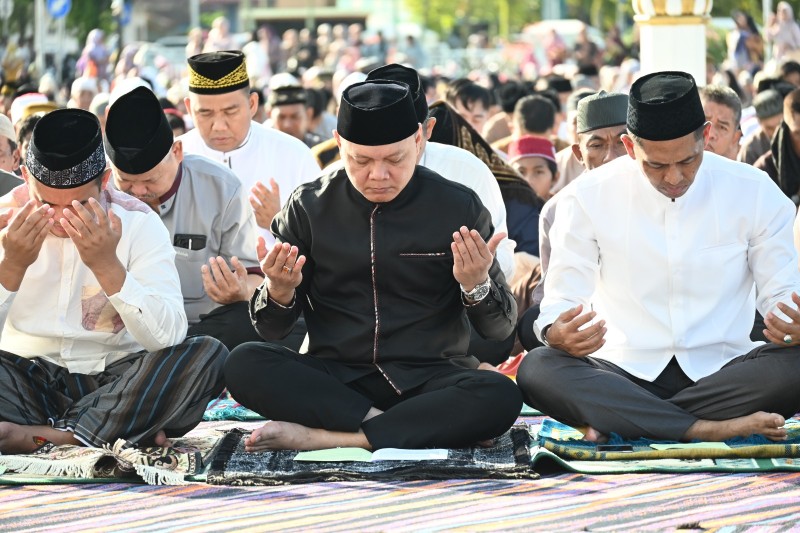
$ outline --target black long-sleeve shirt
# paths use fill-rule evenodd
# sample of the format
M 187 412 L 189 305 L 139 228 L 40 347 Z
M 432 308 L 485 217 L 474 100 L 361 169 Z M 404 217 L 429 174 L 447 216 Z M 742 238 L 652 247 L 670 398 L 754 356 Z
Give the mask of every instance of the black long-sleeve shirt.
M 399 393 L 422 383 L 430 376 L 432 365 L 453 364 L 475 366 L 478 362 L 466 354 L 470 336 L 467 319 L 484 338 L 503 340 L 512 333 L 517 317 L 516 305 L 496 259 L 490 268 L 491 293 L 473 306 L 464 306 L 459 285 L 453 275 L 452 234 L 462 226 L 477 230 L 486 241 L 493 233 L 490 215 L 473 191 L 418 165 L 411 180 L 393 201 L 377 204 L 370 202 L 351 185 L 344 169 L 297 188 L 282 211 L 274 218 L 271 229 L 277 240 L 295 245 L 307 259 L 302 271 L 303 279 L 291 306 L 285 309 L 268 299 L 265 285 L 252 296 L 250 313 L 258 333 L 265 339 L 279 339 L 288 334 L 300 313 L 304 313 L 309 335 L 308 353 L 316 358 L 347 364 L 347 372 L 335 365 L 340 378 L 348 382 L 377 368 Z

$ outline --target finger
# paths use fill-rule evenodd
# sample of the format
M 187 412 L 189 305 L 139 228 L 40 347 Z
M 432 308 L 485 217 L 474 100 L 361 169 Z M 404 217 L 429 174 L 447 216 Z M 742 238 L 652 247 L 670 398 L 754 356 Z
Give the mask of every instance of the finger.
M 106 212 L 98 201 L 94 198 L 90 198 L 88 202 L 91 211 L 99 227 L 109 227 L 109 220 Z
M 497 248 L 502 241 L 507 237 L 506 233 L 501 232 L 497 233 L 491 237 L 487 244 L 490 253 L 494 256 Z
M 213 257 L 208 260 L 208 265 L 211 270 L 211 273 L 217 285 L 221 290 L 225 291 L 230 288 L 230 279 L 226 276 L 224 271 L 229 271 L 225 262 L 224 259 L 217 257 Z
M 465 257 L 468 262 L 470 258 L 473 262 L 477 262 L 482 256 L 479 247 L 475 241 L 475 236 L 484 244 L 479 234 L 474 230 L 469 230 L 465 227 L 461 227 L 459 231 L 465 244 L 466 249 L 469 255 L 469 259 Z
M 34 245 L 37 249 L 40 245 L 41 246 L 47 236 L 50 232 L 54 224 L 54 220 L 51 218 L 43 218 L 43 224 L 38 230 L 33 239 Z
M 95 216 L 87 210 L 86 207 L 76 200 L 71 203 L 76 215 L 83 221 L 85 227 L 90 231 L 94 228 L 98 226 L 97 220 L 93 217 Z
M 453 233 L 453 240 L 457 246 L 456 253 L 461 256 L 465 264 L 471 260 L 468 250 L 464 241 L 464 238 L 460 230 Z
M 82 235 L 66 218 L 62 218 L 58 221 L 62 228 L 73 242 L 82 240 Z
M 219 295 L 219 291 L 216 282 L 213 278 L 210 270 L 208 265 L 203 264 L 200 269 L 201 271 L 201 277 L 203 284 L 204 289 L 208 296 L 214 301 Z
M 567 310 L 563 312 L 558 316 L 557 321 L 564 323 L 568 323 L 576 317 L 579 316 L 584 307 L 580 304 L 573 308 Z
M 791 324 L 784 321 L 776 316 L 773 312 L 769 312 L 765 318 L 765 324 L 773 333 L 782 337 L 783 335 L 791 332 Z
M 783 302 L 779 302 L 777 306 L 792 322 L 794 324 L 800 324 L 800 312 L 796 309 L 793 308 L 788 305 L 784 304 Z
M 238 279 L 245 279 L 248 274 L 247 270 L 238 258 L 235 256 L 231 258 L 231 264 Z
M 11 231 L 18 231 L 29 216 L 35 209 L 35 202 L 31 200 L 26 202 L 24 206 L 18 210 L 14 216 L 12 217 L 9 229 Z M 40 207 L 44 207 L 48 204 L 44 204 Z
M 475 229 L 469 230 L 465 240 L 472 256 L 476 261 L 480 259 L 483 262 L 489 262 L 492 258 L 488 246 L 479 233 Z
M 221 274 L 223 278 L 229 286 L 238 288 L 238 279 L 235 272 L 228 264 L 226 260 L 222 257 L 216 257 L 216 263 Z
M 257 257 L 260 264 L 263 261 L 267 255 L 266 241 L 262 236 L 258 236 L 256 247 Z
M 251 189 L 251 195 L 261 204 L 265 203 L 268 199 L 268 192 L 262 184 L 259 183 Z
M 13 211 L 10 210 L 0 215 L 0 230 L 5 229 L 8 225 L 9 221 L 13 215 Z
M 578 343 L 582 343 L 590 340 L 599 335 L 603 336 L 607 330 L 605 327 L 605 321 L 601 321 L 596 324 L 594 324 L 582 330 L 576 331 L 574 335 L 574 342 Z
M 272 190 L 272 192 L 271 190 L 273 196 L 278 197 L 280 196 L 280 189 L 278 184 L 275 180 L 274 178 L 270 178 L 270 182 Z
M 454 267 L 459 271 L 463 271 L 464 267 L 464 261 L 457 244 L 454 241 L 451 245 L 451 249 L 454 261 Z
M 295 246 L 291 246 L 290 248 L 284 264 L 289 268 L 292 269 L 295 265 L 298 258 L 299 253 L 299 249 Z
M 588 312 L 590 313 L 581 314 L 565 324 L 565 328 L 569 331 L 578 331 L 581 327 L 590 322 L 596 317 L 596 313 L 593 311 Z
M 122 224 L 121 220 L 118 215 L 109 209 L 108 213 L 108 217 L 110 222 L 110 226 L 112 231 L 115 235 L 121 235 L 122 231 Z
M 253 194 L 249 196 L 249 202 L 253 210 L 257 213 L 261 210 L 263 206 L 263 202 L 260 202 L 258 198 Z
M 65 220 L 77 231 L 80 237 L 88 236 L 90 233 L 85 224 L 82 218 L 77 215 L 68 209 L 63 209 L 63 217 L 59 221 L 63 225 Z

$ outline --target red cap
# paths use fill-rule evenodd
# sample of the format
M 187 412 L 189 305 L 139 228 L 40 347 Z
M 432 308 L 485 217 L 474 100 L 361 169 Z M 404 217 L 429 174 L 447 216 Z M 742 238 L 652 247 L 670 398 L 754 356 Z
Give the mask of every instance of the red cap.
M 526 135 L 512 141 L 508 147 L 508 162 L 512 163 L 524 157 L 540 157 L 551 161 L 556 162 L 554 145 L 546 138 L 529 135 Z

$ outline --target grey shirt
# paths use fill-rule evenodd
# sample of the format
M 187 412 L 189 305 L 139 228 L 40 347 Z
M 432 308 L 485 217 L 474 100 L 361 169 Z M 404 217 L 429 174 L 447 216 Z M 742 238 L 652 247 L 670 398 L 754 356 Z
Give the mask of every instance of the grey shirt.
M 255 219 L 243 191 L 241 182 L 230 169 L 205 157 L 194 155 L 185 155 L 173 187 L 160 200 L 160 216 L 168 230 L 176 253 L 175 262 L 179 274 L 186 314 L 190 324 L 198 322 L 200 315 L 207 313 L 220 306 L 205 293 L 200 268 L 212 257 L 221 256 L 229 263 L 233 256 L 238 257 L 249 273 L 261 273 L 255 252 L 256 240 Z

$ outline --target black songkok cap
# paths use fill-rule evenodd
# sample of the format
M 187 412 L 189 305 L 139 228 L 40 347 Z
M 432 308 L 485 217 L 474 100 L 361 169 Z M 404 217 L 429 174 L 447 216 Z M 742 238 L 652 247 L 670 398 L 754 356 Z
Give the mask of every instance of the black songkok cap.
M 601 90 L 600 92 L 586 97 L 579 101 L 577 109 L 576 132 L 580 133 L 618 125 L 626 124 L 628 101 L 627 95 L 617 93 L 607 93 Z
M 427 119 L 428 113 L 428 107 L 427 102 L 418 73 L 415 69 L 396 64 L 388 64 L 370 71 L 367 76 L 367 80 L 373 80 L 380 79 L 401 82 L 408 85 L 413 99 L 417 120 L 420 124 Z
M 560 76 L 552 76 L 547 79 L 547 88 L 556 91 L 557 93 L 572 92 L 573 89 L 570 80 Z
M 753 105 L 755 109 L 757 118 L 764 119 L 779 115 L 783 113 L 783 106 L 784 96 L 776 90 L 772 89 L 768 89 L 756 95 L 753 100 Z
M 62 189 L 76 188 L 90 182 L 100 176 L 106 168 L 106 159 L 103 147 L 101 128 L 97 117 L 88 111 L 77 109 L 59 109 L 44 115 L 34 127 L 26 157 L 26 166 L 33 177 L 47 187 Z
M 165 157 L 173 145 L 173 132 L 159 101 L 152 91 L 145 87 L 139 87 L 119 97 L 109 109 L 107 117 L 105 147 L 109 158 L 116 168 L 128 174 L 143 174 L 155 168 Z
M 282 86 L 271 90 L 268 102 L 272 107 L 302 103 L 302 104 L 306 104 L 307 100 L 306 90 L 302 87 L 294 86 Z
M 407 84 L 385 80 L 373 80 L 355 84 L 347 88 L 343 93 L 338 115 L 337 130 L 340 136 L 353 143 L 362 145 L 373 146 L 391 144 L 410 137 L 418 130 L 419 125 L 414 108 L 413 100 Z
M 636 80 L 630 89 L 627 119 L 627 127 L 630 132 L 643 139 L 657 141 L 677 139 L 695 131 L 706 122 L 705 115 L 694 78 L 688 73 L 677 71 L 654 72 Z
M 188 59 L 189 71 L 189 91 L 199 94 L 222 94 L 249 87 L 249 83 L 244 60 L 244 54 L 240 51 L 219 51 L 217 52 L 204 53 L 193 56 Z

